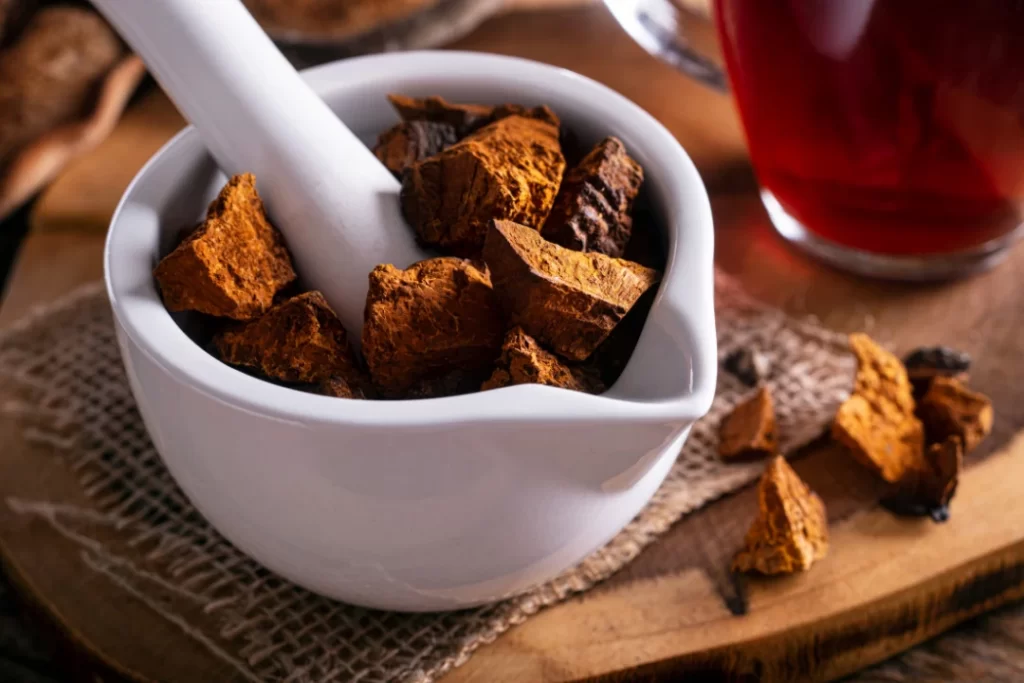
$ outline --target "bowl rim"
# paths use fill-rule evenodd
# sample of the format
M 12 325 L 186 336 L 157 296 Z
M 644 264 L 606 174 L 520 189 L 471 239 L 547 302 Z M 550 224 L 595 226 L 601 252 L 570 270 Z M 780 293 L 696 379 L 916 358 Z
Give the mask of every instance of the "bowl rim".
M 652 310 L 670 318 L 687 335 L 691 352 L 691 387 L 684 395 L 649 401 L 615 396 L 615 386 L 601 396 L 540 385 L 521 385 L 451 397 L 389 401 L 348 400 L 308 393 L 268 382 L 236 370 L 213 356 L 187 336 L 166 310 L 152 280 L 152 245 L 148 245 L 147 262 L 142 264 L 138 253 L 146 251 L 145 241 L 128 227 L 137 219 L 155 211 L 135 199 L 157 169 L 177 155 L 206 154 L 197 131 L 188 125 L 152 156 L 129 183 L 112 217 L 104 251 L 104 275 L 107 292 L 120 331 L 144 354 L 177 381 L 216 400 L 275 419 L 304 424 L 344 424 L 367 427 L 444 426 L 530 421 L 550 423 L 609 422 L 691 423 L 709 411 L 717 379 L 717 347 L 713 302 L 713 235 L 710 203 L 705 187 L 691 159 L 667 129 L 639 106 L 606 86 L 572 71 L 526 59 L 472 52 L 425 50 L 371 55 L 332 62 L 304 70 L 303 76 L 317 92 L 325 95 L 400 74 L 404 77 L 439 78 L 438 74 L 457 73 L 460 78 L 501 78 L 523 86 L 541 81 L 576 100 L 585 101 L 594 111 L 628 119 L 649 156 L 656 158 L 661 170 L 655 176 L 668 231 L 669 253 L 664 276 Z M 664 185 L 669 174 L 674 180 L 671 188 Z

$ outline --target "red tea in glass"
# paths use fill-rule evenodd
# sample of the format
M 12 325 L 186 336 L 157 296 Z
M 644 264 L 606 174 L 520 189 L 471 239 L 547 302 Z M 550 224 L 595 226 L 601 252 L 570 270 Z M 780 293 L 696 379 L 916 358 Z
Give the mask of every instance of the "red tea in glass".
M 988 265 L 1009 244 L 1022 220 L 1024 201 L 1024 1 L 1015 0 L 714 0 L 713 10 L 729 80 L 745 129 L 750 153 L 772 221 L 784 236 L 842 266 L 877 275 L 913 278 L 953 275 Z M 675 17 L 677 62 L 687 71 L 696 56 L 683 40 L 694 34 Z M 638 25 L 648 26 L 656 19 L 664 30 L 667 14 L 637 11 Z M 673 0 L 679 17 L 691 1 Z M 635 6 L 654 5 L 653 1 L 629 0 Z M 699 65 L 706 70 L 708 59 L 697 56 Z

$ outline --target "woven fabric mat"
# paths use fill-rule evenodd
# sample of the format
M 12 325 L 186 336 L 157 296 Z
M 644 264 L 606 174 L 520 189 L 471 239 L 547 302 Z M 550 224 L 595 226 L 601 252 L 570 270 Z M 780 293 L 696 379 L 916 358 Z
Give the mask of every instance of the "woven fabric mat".
M 28 441 L 41 444 L 40 457 L 58 457 L 77 474 L 86 503 L 11 497 L 1 503 L 17 514 L 40 518 L 80 546 L 86 565 L 140 599 L 251 681 L 286 681 L 290 683 L 432 681 L 467 660 L 475 650 L 542 609 L 587 590 L 622 567 L 685 514 L 758 478 L 763 464 L 723 465 L 716 456 L 718 421 L 750 390 L 726 372 L 721 373 L 711 414 L 697 423 L 671 472 L 648 506 L 610 543 L 551 582 L 503 602 L 459 612 L 414 615 L 366 610 L 326 599 L 275 576 L 240 552 L 209 526 L 174 483 L 149 440 L 133 400 L 118 354 L 109 305 L 101 285 L 95 283 L 35 312 L 0 336 L 0 415 L 18 420 Z M 788 453 L 820 435 L 851 388 L 854 368 L 845 337 L 826 331 L 812 321 L 797 321 L 755 302 L 724 275 L 716 276 L 717 325 L 721 357 L 740 347 L 755 348 L 766 356 L 772 368 L 768 381 L 774 396 L 782 449 Z

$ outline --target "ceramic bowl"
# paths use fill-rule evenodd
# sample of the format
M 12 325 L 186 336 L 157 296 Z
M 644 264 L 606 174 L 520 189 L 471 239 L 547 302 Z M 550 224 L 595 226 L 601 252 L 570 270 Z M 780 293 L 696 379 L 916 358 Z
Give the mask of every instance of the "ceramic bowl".
M 668 259 L 665 275 L 636 349 L 622 377 L 605 395 L 593 396 L 540 385 L 524 385 L 457 397 L 389 402 L 345 400 L 304 393 L 259 380 L 223 364 L 189 337 L 190 319 L 167 313 L 153 284 L 152 269 L 188 226 L 194 225 L 225 181 L 192 128 L 176 136 L 139 172 L 115 212 L 106 246 L 105 271 L 124 365 L 145 424 L 170 472 L 196 507 L 231 542 L 270 569 L 307 588 L 344 601 L 370 607 L 414 611 L 458 609 L 503 598 L 550 579 L 607 542 L 642 509 L 671 468 L 693 422 L 707 411 L 713 398 L 717 364 L 713 308 L 712 221 L 707 193 L 691 160 L 668 131 L 636 105 L 602 85 L 568 71 L 519 59 L 457 52 L 409 52 L 357 58 L 306 71 L 308 80 L 350 128 L 368 141 L 397 120 L 384 96 L 392 92 L 420 95 L 439 94 L 455 102 L 549 104 L 585 144 L 616 134 L 645 169 L 647 190 L 665 231 Z

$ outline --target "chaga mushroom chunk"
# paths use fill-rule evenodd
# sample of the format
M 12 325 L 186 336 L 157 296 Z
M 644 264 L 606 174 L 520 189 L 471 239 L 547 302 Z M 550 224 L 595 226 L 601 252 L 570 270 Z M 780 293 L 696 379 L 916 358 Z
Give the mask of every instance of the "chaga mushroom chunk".
M 342 379 L 352 387 L 360 387 L 365 381 L 349 344 L 345 329 L 320 292 L 312 291 L 295 296 L 275 306 L 258 319 L 228 328 L 214 337 L 214 346 L 221 359 L 228 364 L 251 368 L 272 379 L 293 383 L 319 383 L 328 381 L 335 377 Z
M 574 250 L 599 252 L 614 257 L 622 257 L 632 234 L 632 207 L 643 180 L 643 169 L 627 153 L 621 141 L 614 137 L 607 137 L 587 154 L 578 165 L 567 173 L 553 207 L 542 229 L 542 234 L 546 239 Z
M 378 266 L 370 273 L 362 341 L 362 349 L 372 380 L 385 396 L 399 397 L 423 381 L 441 377 L 457 370 L 486 372 L 500 352 L 505 326 L 501 310 L 486 272 L 466 260 L 452 257 L 441 257 L 422 261 L 402 271 L 388 264 Z
M 919 401 L 927 392 L 933 380 L 938 376 L 953 377 L 966 384 L 971 364 L 971 357 L 967 353 L 945 346 L 929 346 L 916 349 L 905 356 L 903 361 L 914 389 L 915 399 Z
M 418 98 L 397 94 L 391 94 L 386 97 L 404 122 L 425 121 L 447 124 L 453 127 L 460 138 L 491 122 L 494 111 L 493 107 L 487 105 L 450 103 L 438 96 Z
M 660 280 L 658 271 L 631 262 L 595 253 L 581 253 L 545 241 L 536 230 L 508 221 L 492 221 L 482 255 L 490 271 L 495 290 L 513 325 L 518 325 L 539 342 L 565 358 L 576 361 L 586 360 L 625 316 L 641 296 Z
M 535 107 L 529 108 L 516 104 L 504 104 L 494 108 L 489 119 L 489 123 L 511 116 L 521 116 L 527 118 L 532 118 L 546 122 L 557 128 L 560 128 L 561 122 L 557 115 L 548 107 L 543 105 Z
M 919 477 L 917 491 L 918 500 L 932 511 L 933 517 L 936 510 L 941 510 L 940 516 L 948 517 L 948 506 L 955 494 L 958 484 L 959 477 L 963 467 L 963 444 L 959 437 L 953 435 L 940 443 L 931 444 L 926 454 L 927 470 Z
M 166 306 L 171 312 L 188 310 L 239 320 L 249 320 L 264 314 L 272 305 L 276 294 L 295 279 L 296 275 L 281 235 L 268 221 L 252 174 L 243 174 L 232 177 L 210 207 L 206 218 L 199 227 L 157 265 L 154 274 Z
M 413 165 L 403 179 L 401 198 L 403 212 L 421 243 L 463 256 L 477 256 L 483 245 L 489 221 L 493 219 L 511 220 L 539 229 L 547 217 L 559 188 L 565 164 L 560 148 L 558 128 L 545 120 L 515 115 L 501 119 L 483 128 L 437 155 Z
M 510 116 L 521 116 L 545 121 L 556 127 L 560 127 L 560 121 L 556 114 L 547 106 L 539 106 L 530 108 L 517 104 L 505 104 L 497 106 L 451 103 L 438 96 L 418 98 L 391 93 L 387 98 L 404 122 L 426 121 L 450 125 L 454 127 L 459 139 L 486 125 Z
M 921 422 L 914 414 L 915 406 L 910 382 L 906 371 L 899 359 L 862 333 L 850 336 L 850 344 L 859 362 L 853 394 L 840 407 L 833 423 L 832 434 L 835 439 L 847 447 L 856 459 L 889 483 L 899 482 L 907 473 L 924 468 L 924 432 Z
M 964 451 L 968 453 L 975 449 L 992 429 L 994 413 L 990 399 L 985 395 L 968 389 L 958 379 L 951 377 L 939 376 L 934 378 L 917 411 L 924 423 L 929 442 L 941 442 L 952 436 L 958 436 L 963 444 Z
M 766 387 L 761 387 L 758 391 L 735 407 L 723 420 L 720 430 L 719 455 L 723 460 L 736 461 L 758 458 L 776 454 L 778 439 L 772 396 Z
M 809 569 L 814 562 L 823 558 L 828 552 L 828 533 L 825 506 L 819 497 L 811 491 L 781 456 L 775 456 L 768 464 L 758 486 L 758 513 L 746 536 L 744 548 L 733 559 L 733 571 L 746 572 L 754 571 L 768 575 L 788 573 Z
M 377 157 L 394 175 L 401 178 L 405 171 L 417 162 L 437 154 L 458 142 L 459 137 L 454 126 L 446 123 L 416 120 L 397 124 L 380 135 L 373 151 Z
M 596 394 L 603 392 L 604 388 L 596 372 L 588 368 L 567 366 L 558 357 L 542 348 L 537 342 L 517 326 L 507 334 L 502 349 L 502 354 L 492 375 L 480 388 L 486 390 L 518 384 L 540 384 Z
M 955 494 L 963 467 L 963 445 L 960 437 L 954 435 L 939 443 L 932 443 L 925 452 L 925 469 L 909 472 L 899 483 L 895 495 L 882 501 L 886 507 L 897 514 L 915 516 L 928 516 L 938 522 L 946 522 L 950 517 L 949 505 Z

